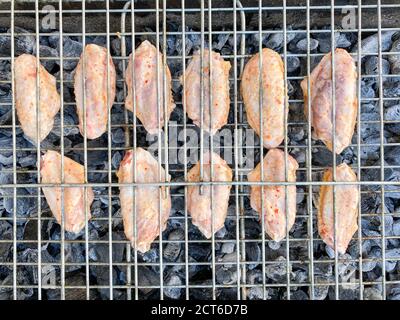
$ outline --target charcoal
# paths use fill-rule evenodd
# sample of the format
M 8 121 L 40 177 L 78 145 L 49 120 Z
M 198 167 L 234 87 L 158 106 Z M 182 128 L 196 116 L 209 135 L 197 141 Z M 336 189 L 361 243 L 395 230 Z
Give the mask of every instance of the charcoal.
M 388 60 L 384 59 L 382 59 L 382 68 L 383 69 L 379 70 L 379 58 L 376 56 L 370 56 L 366 58 L 365 67 L 365 71 L 366 75 L 376 75 L 381 74 L 385 75 L 389 74 L 390 70 L 390 65 Z
M 271 240 L 269 241 L 268 242 L 268 247 L 273 250 L 279 250 L 281 246 L 281 243 L 280 242 L 276 242 L 276 241 Z
M 144 294 L 147 294 L 154 290 L 153 288 L 149 288 L 149 286 L 158 286 L 160 283 L 160 278 L 159 274 L 156 273 L 147 267 L 143 266 L 138 266 L 138 283 L 141 288 L 138 289 Z
M 331 39 L 332 37 L 330 32 L 322 32 L 324 33 L 319 33 L 313 36 L 317 39 L 319 43 L 319 51 L 323 53 L 327 53 L 331 51 Z M 335 42 L 336 46 L 340 37 L 340 34 L 337 32 L 334 33 Z
M 9 256 L 11 252 L 12 243 L 11 241 L 13 238 L 13 230 L 12 225 L 8 222 L 4 220 L 2 220 L 0 224 L 1 238 L 3 240 L 10 240 L 10 242 L 2 242 L 0 245 L 0 261 L 3 262 L 9 261 Z
M 394 55 L 389 55 L 389 59 L 391 66 L 391 70 L 392 74 L 399 74 L 400 72 L 400 54 L 392 54 Z M 400 39 L 397 40 L 393 42 L 390 52 L 400 52 Z
M 230 35 L 228 34 L 230 33 L 223 33 L 218 35 L 218 41 L 213 43 L 213 49 L 219 51 L 224 47 L 228 40 Z
M 106 47 L 107 40 L 106 36 L 94 36 L 90 37 L 86 37 L 86 44 L 97 44 L 95 45 Z M 115 55 L 119 55 L 121 54 L 117 54 Z M 114 38 L 117 39 L 119 38 Z M 120 39 L 119 40 L 120 42 Z
M 193 47 L 193 43 L 187 35 L 185 38 L 185 55 L 189 55 Z M 176 41 L 175 47 L 178 54 L 181 55 L 182 55 L 183 51 L 183 41 L 182 37 L 178 37 Z
M 56 31 L 52 33 L 52 35 L 47 38 L 49 44 L 52 48 L 57 49 L 59 45 L 60 37 L 60 35 L 58 31 Z M 68 38 L 64 36 L 63 38 L 63 42 L 64 41 Z
M 112 130 L 112 139 L 113 143 L 120 144 L 126 143 L 125 142 L 125 132 L 120 128 L 119 128 L 115 130 Z
M 379 40 L 378 37 L 379 37 L 378 33 L 376 33 L 362 40 L 361 45 L 361 52 L 364 53 L 378 53 L 378 44 Z M 392 42 L 391 38 L 395 31 L 386 31 L 381 33 L 381 50 L 383 51 L 387 51 L 390 49 Z M 357 44 L 352 51 L 353 52 L 357 52 L 358 48 L 358 44 Z
M 317 148 L 313 149 L 312 160 L 312 164 L 316 166 L 325 167 L 327 167 L 332 166 L 333 156 L 332 152 L 327 149 L 328 148 L 322 147 Z M 336 162 L 338 165 L 343 162 L 342 161 L 342 156 L 340 155 L 336 155 Z
M 183 289 L 178 287 L 182 285 L 182 281 L 178 275 L 173 274 L 165 281 L 164 294 L 165 296 L 171 299 L 179 299 L 181 295 Z M 167 287 L 170 286 L 172 287 Z
M 248 40 L 246 41 L 248 45 L 251 45 L 255 47 L 256 47 L 257 52 L 259 49 L 259 44 L 260 36 L 259 32 L 255 32 L 257 33 L 252 34 Z M 264 33 L 262 34 L 261 35 L 261 42 L 264 43 L 268 39 L 269 35 Z
M 296 290 L 298 291 L 291 292 L 290 297 L 291 300 L 299 301 L 300 300 L 309 300 L 307 293 L 301 290 Z M 287 299 L 287 292 L 284 292 L 284 294 L 283 298 L 286 299 Z
M 189 255 L 197 261 L 206 261 L 209 256 L 211 252 L 211 246 L 207 244 L 199 243 L 196 243 L 189 245 Z
M 341 261 L 338 265 L 338 273 L 341 280 L 341 282 L 347 282 L 351 281 L 351 277 L 354 276 L 357 268 L 356 263 L 351 261 L 352 257 L 348 254 L 344 254 L 341 258 L 342 259 L 348 259 L 348 261 Z
M 65 57 L 68 59 L 63 59 L 63 69 L 66 70 L 72 70 L 76 67 L 83 48 L 81 43 L 73 40 L 68 37 L 64 37 L 63 42 L 63 57 Z M 57 59 L 56 62 L 59 66 L 60 63 Z M 59 52 L 59 47 L 58 50 Z
M 248 266 L 250 270 L 256 268 L 258 264 L 257 262 L 261 261 L 261 250 L 258 244 L 254 242 L 251 242 L 246 244 L 246 257 L 247 261 L 251 261 L 252 263 L 248 265 Z
M 394 249 L 389 249 L 385 250 L 385 253 L 386 259 L 391 259 L 389 258 L 398 259 L 400 258 L 400 248 L 396 248 Z M 387 260 L 385 264 L 386 269 L 384 270 L 387 272 L 392 272 L 396 268 L 397 260 Z
M 400 165 L 400 147 L 395 147 L 390 150 L 391 151 L 385 152 L 385 160 L 388 164 L 393 166 L 396 165 Z
M 177 242 L 171 242 L 166 245 L 163 251 L 163 257 L 168 261 L 176 261 L 180 253 L 181 249 L 181 244 Z M 184 233 L 182 229 L 177 229 L 175 230 L 174 230 L 169 234 L 168 239 L 170 241 L 183 241 L 184 237 Z
M 51 58 L 57 58 L 59 55 L 57 51 L 57 50 L 47 46 L 41 45 L 39 47 L 39 56 L 41 59 L 41 64 L 45 67 L 47 71 L 51 72 L 55 64 L 55 60 L 51 59 L 42 59 L 42 57 Z
M 30 54 L 34 53 L 36 45 L 36 41 L 34 35 L 22 35 L 25 34 L 32 33 L 32 32 L 16 26 L 14 28 L 14 34 L 21 34 L 15 36 L 14 47 L 16 57 L 17 56 L 25 53 Z M 5 56 L 11 56 L 11 36 L 4 34 L 0 34 L 0 55 Z M 7 29 L 7 34 L 11 34 L 11 29 Z
M 380 145 L 382 143 L 386 144 L 386 139 L 384 136 L 382 141 L 380 136 L 376 135 L 372 135 L 368 137 L 366 137 L 368 138 L 361 142 L 367 146 L 361 146 L 361 152 L 360 157 L 361 159 L 365 159 L 374 160 L 379 159 L 379 155 Z
M 18 196 L 16 206 L 17 204 L 17 211 L 16 209 L 17 216 L 21 217 L 26 216 L 30 214 L 30 212 L 34 211 L 36 207 L 34 204 L 34 202 L 33 198 L 29 197 L 23 197 L 29 194 L 25 188 L 19 188 L 17 191 Z M 5 208 L 8 213 L 12 214 L 14 213 L 13 206 L 13 201 L 12 197 L 5 197 L 3 201 L 4 205 Z
M 75 122 L 74 118 L 72 116 L 68 115 L 64 115 L 63 123 L 64 127 L 64 137 L 67 136 L 79 134 L 79 129 Z M 59 113 L 55 116 L 54 121 L 54 127 L 55 127 L 52 131 L 52 133 L 56 135 L 58 137 L 60 137 L 61 129 L 61 118 Z
M 252 287 L 247 290 L 247 298 L 250 300 L 259 300 L 263 299 L 263 288 L 261 287 Z
M 215 238 L 220 239 L 226 238 L 225 237 L 225 236 L 227 232 L 227 230 L 225 226 L 222 227 L 222 228 L 215 233 Z
M 235 248 L 235 246 L 236 246 L 234 242 L 227 242 L 223 243 L 223 244 L 221 248 L 221 252 L 224 253 L 229 254 L 234 252 Z
M 1 154 L 0 155 L 0 164 L 4 165 L 5 166 L 11 165 L 13 162 L 13 157 L 12 155 L 7 157 L 8 156 L 5 156 Z
M 317 285 L 319 286 L 314 286 L 314 299 L 317 300 L 325 300 L 328 295 L 329 291 L 329 286 Z M 326 277 L 320 276 L 316 276 L 315 278 L 315 282 L 318 283 L 322 283 L 327 282 L 327 281 Z M 310 295 L 311 297 L 311 293 L 310 291 Z
M 352 37 L 346 33 L 340 33 L 340 34 L 336 41 L 336 47 L 341 48 L 347 48 L 351 46 L 352 44 L 352 43 L 348 38 Z
M 307 38 L 305 38 L 297 42 L 296 46 L 300 52 L 307 52 L 309 46 L 309 50 L 312 51 L 316 50 L 319 44 L 319 41 L 315 39 L 311 38 L 310 37 L 310 41 L 308 44 Z
M 289 80 L 287 80 L 287 92 L 288 96 L 290 96 L 294 94 L 295 92 L 294 86 L 293 85 L 291 81 Z M 288 57 L 289 60 L 292 57 Z
M 357 289 L 342 287 L 344 288 L 339 289 L 339 299 L 342 300 L 355 300 L 359 298 L 359 291 L 357 287 Z M 336 299 L 335 298 L 335 291 L 334 287 L 331 287 L 329 291 L 329 296 L 330 300 Z
M 283 256 L 279 256 L 275 261 L 270 264 L 265 265 L 265 273 L 268 278 L 274 281 L 279 282 L 285 281 L 287 271 L 286 266 L 286 260 Z
M 37 155 L 35 154 L 29 154 L 27 155 L 22 157 L 18 157 L 18 161 L 19 165 L 23 168 L 28 167 L 35 166 L 37 162 Z
M 121 54 L 121 39 L 116 38 L 111 41 L 111 46 L 112 52 L 111 50 L 112 55 L 120 56 Z
M 117 151 L 117 152 L 114 153 L 111 160 L 112 164 L 112 166 L 114 169 L 118 169 L 121 161 L 122 159 L 122 157 L 121 153 Z
M 369 287 L 364 289 L 363 296 L 364 300 L 382 300 L 382 291 L 375 288 Z
M 190 290 L 191 297 L 192 299 L 201 300 L 207 300 L 212 299 L 213 295 L 212 294 L 212 288 L 201 287 L 199 288 L 194 288 Z M 211 279 L 205 279 L 207 280 L 198 281 L 194 281 L 193 284 L 196 285 L 206 286 L 210 286 L 213 284 L 212 283 Z
M 377 263 L 375 260 L 372 260 L 368 261 L 363 261 L 362 266 L 362 271 L 365 272 L 369 272 L 371 271 L 376 267 Z
M 85 261 L 84 249 L 84 245 L 83 245 L 79 243 L 65 243 L 64 249 L 65 259 L 66 262 L 75 263 L 84 263 Z M 80 269 L 80 265 L 70 265 L 65 267 L 65 272 L 73 272 Z
M 69 71 L 63 70 L 63 81 L 64 87 L 63 85 L 64 91 L 64 100 L 66 100 L 65 97 L 66 92 L 69 92 L 68 88 L 69 89 L 74 89 L 74 83 L 75 69 L 71 71 Z M 75 113 L 76 114 L 75 110 L 74 113 L 69 112 L 69 111 L 72 107 L 72 106 L 64 106 L 65 113 L 66 113 L 70 116 L 71 116 Z M 58 71 L 53 75 L 55 76 L 57 80 L 60 80 L 60 71 Z M 73 108 L 75 108 L 75 106 L 73 106 Z
M 264 43 L 266 47 L 274 50 L 278 50 L 282 47 L 284 38 L 283 33 L 277 32 L 279 33 L 274 33 L 269 36 L 266 41 L 264 39 Z
M 10 121 L 12 118 L 12 112 L 11 108 L 6 108 L 9 109 L 4 111 L 5 112 L 1 112 L 0 119 L 0 125 L 3 125 Z M 0 90 L 0 103 L 2 103 L 2 97 L 4 97 L 5 96 L 1 95 L 1 88 Z M 3 102 L 7 102 L 9 101 L 5 101 Z
M 307 283 L 307 282 L 309 279 L 309 277 L 306 271 L 304 270 L 297 270 L 293 272 L 292 271 L 291 279 L 296 283 Z
M 245 227 L 246 239 L 258 239 L 261 232 L 261 223 L 254 219 L 255 220 L 246 219 L 245 222 Z
M 375 97 L 375 92 L 371 85 L 367 85 L 370 84 L 364 80 L 362 80 L 361 83 L 361 97 L 364 99 L 370 99 Z
M 287 56 L 286 66 L 288 74 L 289 73 L 291 73 L 295 71 L 299 68 L 300 64 L 300 59 L 296 56 Z M 290 94 L 289 91 L 288 94 Z
M 393 225 L 393 217 L 390 215 L 385 215 L 384 218 L 385 231 L 385 235 L 388 236 L 388 237 L 393 235 L 393 229 L 392 231 Z M 382 224 L 380 221 L 380 231 L 382 231 Z
M 392 300 L 400 300 L 400 286 L 397 286 L 391 289 L 389 299 Z
M 159 252 L 158 248 L 152 248 L 141 256 L 144 262 L 152 263 L 156 263 L 158 260 L 159 256 Z M 134 252 L 132 252 L 132 256 L 134 256 Z
M 393 234 L 395 236 L 400 236 L 400 220 L 396 220 L 398 221 L 395 221 L 392 228 Z
M 400 121 L 400 105 L 398 104 L 385 109 L 384 114 L 384 120 L 389 121 Z M 386 124 L 385 127 L 390 131 L 396 134 L 400 134 L 400 122 L 398 123 L 390 124 Z
M 385 98 L 399 98 L 400 96 L 400 81 L 396 80 L 397 81 L 393 81 L 389 82 L 389 81 L 384 82 L 383 87 L 383 94 Z

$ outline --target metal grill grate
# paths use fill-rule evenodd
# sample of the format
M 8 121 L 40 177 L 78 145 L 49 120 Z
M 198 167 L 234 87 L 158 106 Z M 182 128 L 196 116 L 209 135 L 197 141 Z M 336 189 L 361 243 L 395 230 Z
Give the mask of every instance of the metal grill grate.
M 16 39 L 20 36 L 34 36 L 37 62 L 53 61 L 63 66 L 65 62 L 77 61 L 79 56 L 66 56 L 62 44 L 56 57 L 41 55 L 39 49 L 41 40 L 56 35 L 61 43 L 65 37 L 73 37 L 84 45 L 95 37 L 105 37 L 105 44 L 118 70 L 117 85 L 125 98 L 124 77 L 130 48 L 134 48 L 144 39 L 148 39 L 162 51 L 164 62 L 184 71 L 193 51 L 186 52 L 188 37 L 200 37 L 200 51 L 212 46 L 226 35 L 230 42 L 221 55 L 233 65 L 230 75 L 231 99 L 229 122 L 225 127 L 233 133 L 233 144 L 218 146 L 216 151 L 232 151 L 233 180 L 225 236 L 217 233 L 208 241 L 194 233 L 187 209 L 187 186 L 195 183 L 186 182 L 188 168 L 187 145 L 177 146 L 167 142 L 174 130 L 187 136 L 187 130 L 195 127 L 185 115 L 185 99 L 180 88 L 174 94 L 177 111 L 158 137 L 158 161 L 172 176 L 171 182 L 155 184 L 166 187 L 174 203 L 167 229 L 153 244 L 151 252 L 143 256 L 131 247 L 122 233 L 118 199 L 119 193 L 113 160 L 116 154 L 137 146 L 147 147 L 143 126 L 132 119 L 132 114 L 124 109 L 124 99 L 117 99 L 108 115 L 108 131 L 100 140 L 88 141 L 85 134 L 81 142 L 73 145 L 68 136 L 60 133 L 77 128 L 77 124 L 65 122 L 66 110 L 75 105 L 68 93 L 72 83 L 68 72 L 58 72 L 58 82 L 61 99 L 60 123 L 54 126 L 53 132 L 59 132 L 59 139 L 37 147 L 23 141 L 15 110 L 15 97 L 8 101 L 0 100 L 1 107 L 12 111 L 11 121 L 0 125 L 2 137 L 12 137 L 12 146 L 0 141 L 0 155 L 11 157 L 9 163 L 1 167 L 2 222 L 10 224 L 12 233 L 0 233 L 0 247 L 3 254 L 0 261 L 0 291 L 3 298 L 24 299 L 95 299 L 100 298 L 119 299 L 170 298 L 174 293 L 181 298 L 209 298 L 318 299 L 326 289 L 332 299 L 371 298 L 372 293 L 386 300 L 400 296 L 400 237 L 392 229 L 400 215 L 391 194 L 398 193 L 400 181 L 388 180 L 388 172 L 399 170 L 398 161 L 387 161 L 388 156 L 395 158 L 399 140 L 385 135 L 386 127 L 400 122 L 384 117 L 386 106 L 399 104 L 400 95 L 386 96 L 384 82 L 399 83 L 395 73 L 385 74 L 383 61 L 400 53 L 383 48 L 385 33 L 399 31 L 400 5 L 389 1 L 353 1 L 345 6 L 343 1 L 258 1 L 154 1 L 150 4 L 139 1 L 61 1 L 0 1 L 0 27 L 10 28 L 11 46 L 10 55 L 0 57 L 0 62 L 11 63 L 11 79 L 1 79 L 0 85 L 14 87 L 13 61 L 16 56 Z M 349 162 L 361 181 L 357 183 L 361 194 L 361 205 L 374 198 L 379 203 L 374 213 L 362 205 L 359 209 L 358 230 L 351 243 L 352 250 L 347 256 L 329 255 L 316 231 L 316 209 L 313 201 L 320 185 L 333 184 L 320 181 L 326 147 L 311 138 L 311 125 L 302 115 L 303 102 L 298 86 L 304 76 L 309 76 L 316 61 L 325 54 L 310 48 L 312 36 L 326 34 L 330 39 L 330 47 L 335 45 L 335 32 L 353 34 L 358 44 L 368 35 L 377 33 L 378 47 L 371 51 L 353 50 L 352 55 L 357 62 L 358 82 L 358 119 L 349 159 L 340 156 L 340 160 Z M 301 158 L 297 181 L 298 209 L 295 227 L 279 245 L 273 242 L 261 231 L 256 237 L 250 231 L 258 225 L 264 230 L 264 219 L 259 223 L 249 207 L 249 183 L 245 177 L 251 169 L 241 164 L 242 157 L 253 152 L 258 163 L 263 152 L 262 139 L 243 146 L 242 130 L 249 128 L 239 90 L 241 72 L 247 59 L 262 48 L 265 35 L 283 35 L 281 51 L 286 70 L 290 59 L 298 58 L 305 66 L 297 76 L 285 71 L 285 87 L 290 83 L 294 90 L 289 93 L 289 114 L 282 148 L 285 152 L 285 163 L 289 153 Z M 40 155 L 46 149 L 54 149 L 65 155 L 79 157 L 85 168 L 85 187 L 94 187 L 97 213 L 77 238 L 57 229 L 40 188 Z M 40 24 L 45 14 L 42 10 L 45 4 L 54 6 L 58 33 L 43 29 Z M 288 39 L 297 35 L 305 35 L 307 47 L 303 52 L 291 53 Z M 367 75 L 362 67 L 364 58 L 378 56 L 377 74 Z M 361 82 L 376 78 L 376 94 L 372 97 L 363 97 Z M 339 17 L 345 16 L 344 9 L 356 13 L 355 26 L 343 30 Z M 179 148 L 184 152 L 183 164 L 168 164 L 168 155 Z M 368 103 L 376 104 L 377 119 L 364 118 L 361 109 Z M 369 127 L 376 127 L 379 134 L 374 141 L 364 141 L 360 132 Z M 209 138 L 201 127 L 199 147 L 200 159 Z M 374 161 L 365 161 L 360 155 L 376 148 L 379 157 Z M 169 52 L 168 40 L 181 43 L 181 53 Z M 23 167 L 18 159 L 34 154 L 36 162 Z M 174 249 L 179 250 L 179 257 L 172 261 L 164 252 Z M 367 270 L 372 264 L 378 264 L 374 269 L 381 277 L 372 278 Z M 299 144 L 291 135 L 300 130 L 305 136 Z M 24 200 L 30 204 L 29 213 L 20 214 L 18 208 L 25 205 Z M 101 154 L 107 154 L 103 167 L 94 164 Z M 176 240 L 168 236 L 175 228 L 183 231 Z M 221 254 L 222 245 L 235 246 L 231 253 Z M 173 72 L 173 87 L 179 83 L 179 71 Z M 376 223 L 376 231 L 365 227 L 370 220 Z M 124 134 L 124 143 L 115 143 L 117 134 Z M 367 245 L 381 248 L 373 254 L 366 249 Z M 161 101 L 158 112 L 166 112 L 166 102 Z M 6 201 L 14 210 L 8 215 L 4 209 Z M 338 157 L 333 153 L 326 162 L 336 163 Z M 226 182 L 213 181 L 200 184 L 215 186 Z M 18 26 L 30 29 L 32 33 L 19 33 Z M 120 54 L 115 54 L 115 45 L 120 40 Z M 389 231 L 385 229 L 387 219 L 392 220 Z M 84 256 L 74 254 L 79 247 Z M 259 182 L 263 187 L 272 183 Z M 294 183 L 283 182 L 279 185 L 290 185 Z M 158 96 L 164 88 L 157 88 Z M 63 188 L 72 184 L 62 183 Z

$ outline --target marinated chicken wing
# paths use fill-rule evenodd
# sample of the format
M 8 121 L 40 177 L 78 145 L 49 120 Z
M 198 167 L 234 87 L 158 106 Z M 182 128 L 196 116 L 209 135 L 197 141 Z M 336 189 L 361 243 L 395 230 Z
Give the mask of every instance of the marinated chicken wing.
M 340 185 L 335 187 L 335 206 L 337 222 L 337 228 L 336 232 L 337 240 L 337 249 L 339 253 L 344 254 L 352 237 L 358 228 L 357 220 L 358 218 L 359 193 L 356 185 Z M 334 222 L 333 199 L 333 187 L 325 185 L 320 188 L 319 198 L 318 219 L 318 230 L 321 237 L 324 242 L 334 249 Z M 344 163 L 336 167 L 336 181 L 343 182 L 356 182 L 357 178 L 354 172 L 347 164 Z M 324 172 L 323 181 L 332 181 L 332 169 L 329 169 Z
M 43 187 L 42 189 L 49 206 L 58 223 L 61 224 L 61 207 L 64 206 L 64 212 L 65 230 L 70 232 L 79 233 L 85 225 L 84 191 L 84 187 L 64 187 L 64 203 L 61 203 L 61 187 Z M 61 184 L 61 155 L 54 151 L 48 151 L 42 156 L 41 165 L 41 182 L 45 184 Z M 84 183 L 84 167 L 80 164 L 67 157 L 64 157 L 64 183 L 79 184 Z M 94 197 L 92 189 L 87 186 L 87 199 L 86 197 L 87 218 L 91 219 L 90 207 Z
M 15 70 L 15 86 L 16 110 L 20 124 L 24 133 L 32 142 L 37 143 L 37 119 L 36 82 L 37 72 L 36 57 L 28 54 L 23 54 L 15 59 L 14 72 Z M 48 135 L 52 129 L 54 124 L 54 118 L 60 108 L 60 97 L 57 91 L 56 84 L 56 79 L 50 74 L 46 70 L 41 64 L 39 70 L 39 127 L 40 131 L 39 136 L 39 143 Z
M 203 129 L 213 134 L 227 123 L 230 105 L 229 88 L 229 73 L 231 66 L 230 62 L 224 60 L 219 53 L 211 51 L 211 67 L 212 71 L 211 75 L 212 85 L 211 89 L 212 99 L 211 122 L 210 119 L 210 74 L 209 53 L 209 49 L 204 49 L 203 58 L 203 124 Z M 196 51 L 183 76 L 185 77 L 185 85 L 184 92 L 186 100 L 186 111 L 190 119 L 199 127 L 201 126 L 201 64 L 201 53 Z M 181 76 L 181 81 L 183 84 L 183 79 Z
M 281 241 L 286 235 L 286 215 L 288 215 L 288 228 L 291 229 L 295 221 L 296 211 L 296 185 L 291 185 L 287 187 L 287 197 L 288 209 L 286 211 L 285 186 L 264 186 L 263 194 L 264 220 L 265 232 L 275 241 Z M 271 182 L 285 182 L 285 161 L 284 152 L 278 149 L 271 149 L 264 158 L 263 164 L 264 168 L 264 181 Z M 259 213 L 261 220 L 261 186 L 251 186 L 251 193 L 250 195 L 251 207 Z M 287 159 L 287 164 L 288 182 L 296 182 L 296 171 L 298 168 L 298 162 L 288 154 Z M 248 177 L 248 181 L 253 182 L 261 182 L 261 163 L 259 163 L 254 170 L 249 173 Z
M 129 110 L 133 112 L 132 84 L 132 74 L 134 74 L 135 93 L 136 105 L 136 116 L 142 123 L 145 129 L 151 134 L 156 134 L 164 124 L 164 110 L 163 103 L 164 81 L 164 71 L 165 73 L 167 114 L 165 118 L 169 119 L 171 113 L 175 107 L 171 89 L 171 74 L 167 65 L 163 68 L 163 58 L 162 54 L 158 52 L 157 48 L 148 41 L 143 41 L 135 51 L 134 56 L 134 68 L 132 71 L 132 54 L 130 55 L 125 78 L 128 94 L 125 101 L 125 107 Z M 158 78 L 159 82 L 159 105 L 157 101 L 157 53 L 158 57 L 159 74 Z
M 335 152 L 339 154 L 351 143 L 357 116 L 357 94 L 356 90 L 357 74 L 354 62 L 348 52 L 342 49 L 336 49 L 334 54 L 335 62 Z M 314 130 L 313 134 L 316 139 L 322 140 L 329 150 L 333 151 L 332 129 L 332 86 L 331 53 L 328 53 L 313 70 L 310 76 L 310 86 L 311 124 Z M 303 91 L 306 117 L 308 117 L 308 86 L 307 77 L 300 83 Z
M 262 51 L 262 114 L 263 144 L 266 148 L 274 148 L 280 145 L 284 138 L 285 117 L 285 100 L 284 65 L 279 53 L 265 47 Z M 259 63 L 260 55 L 258 52 L 248 61 L 243 72 L 241 83 L 241 92 L 245 106 L 248 123 L 256 132 L 260 136 L 260 79 L 259 72 L 260 68 Z M 289 109 L 286 108 L 286 115 Z
M 231 186 L 229 183 L 225 185 L 214 185 L 212 189 L 213 200 L 211 205 L 211 186 L 203 186 L 203 193 L 201 194 L 198 186 L 189 186 L 187 196 L 187 208 L 192 218 L 192 223 L 197 226 L 206 238 L 211 238 L 212 234 L 212 223 L 214 223 L 214 233 L 222 228 L 226 219 Z M 212 181 L 227 182 L 232 182 L 232 171 L 225 161 L 216 154 L 212 152 L 213 176 Z M 210 153 L 206 152 L 203 157 L 203 181 L 211 181 L 211 162 Z M 188 182 L 196 182 L 200 181 L 200 161 L 188 172 Z
M 81 55 L 79 62 L 76 69 L 74 80 L 74 89 L 76 101 L 76 106 L 79 119 L 79 128 L 82 135 L 84 135 L 83 120 L 84 122 L 83 83 L 83 79 L 85 84 L 86 131 L 87 139 L 95 139 L 101 136 L 107 130 L 108 116 L 108 109 L 112 107 L 115 98 L 116 86 L 116 71 L 111 57 L 108 53 L 106 48 L 94 44 L 90 44 L 85 47 L 84 51 Z M 107 80 L 107 59 L 109 59 L 109 72 Z M 84 65 L 85 74 L 83 77 L 83 66 Z M 108 93 L 108 107 L 107 104 L 107 91 Z
M 164 187 L 162 188 L 160 197 L 160 188 L 157 186 L 135 186 L 136 212 L 136 227 L 137 237 L 136 235 L 137 250 L 143 253 L 149 250 L 154 239 L 160 235 L 159 219 L 161 214 L 161 229 L 164 230 L 170 213 L 171 205 L 171 196 L 165 197 Z M 139 183 L 154 183 L 159 182 L 159 165 L 149 152 L 141 148 L 137 148 L 134 150 L 128 151 L 125 155 L 120 165 L 117 175 L 119 179 L 119 183 L 132 183 L 134 175 L 134 157 L 136 157 L 136 177 L 135 181 Z M 124 229 L 126 237 L 131 241 L 132 246 L 134 246 L 135 217 L 134 216 L 134 193 L 132 186 L 122 186 L 120 189 L 120 198 Z M 165 178 L 165 171 L 161 167 L 161 175 Z M 159 205 L 161 202 L 161 212 Z

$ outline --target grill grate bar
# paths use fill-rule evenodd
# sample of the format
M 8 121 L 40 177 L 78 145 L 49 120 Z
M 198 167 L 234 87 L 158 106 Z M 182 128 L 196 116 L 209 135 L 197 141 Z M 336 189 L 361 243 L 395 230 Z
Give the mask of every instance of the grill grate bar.
M 358 112 L 357 119 L 361 119 L 361 76 L 361 52 L 362 50 L 361 45 L 357 51 L 357 74 L 359 75 L 357 79 L 357 90 L 358 104 L 357 102 Z M 362 243 L 362 228 L 359 228 L 357 234 L 358 234 L 359 254 L 359 269 L 363 271 L 363 267 L 362 250 L 363 252 Z M 361 43 L 361 35 L 362 21 L 361 17 L 362 11 L 361 4 L 361 0 L 358 0 L 358 34 L 357 32 L 358 43 Z M 361 146 L 360 148 L 361 140 L 361 128 L 360 121 L 357 121 L 357 154 L 361 154 Z M 364 286 L 363 281 L 363 274 L 359 278 L 359 285 L 361 289 L 359 293 L 359 299 L 363 300 L 363 291 Z M 357 177 L 361 178 L 361 158 L 357 156 Z M 360 227 L 362 222 L 361 215 L 361 205 L 358 208 L 358 224 Z M 358 191 L 361 196 L 361 186 L 358 186 Z
M 61 182 L 65 183 L 64 164 L 64 156 L 65 152 L 64 145 L 64 101 L 63 72 L 60 72 L 60 129 L 61 161 Z M 65 301 L 65 214 L 64 205 L 62 205 L 61 208 L 61 288 L 61 299 Z M 63 12 L 62 7 L 62 1 L 60 0 L 59 3 L 59 18 L 60 50 L 60 65 L 63 66 L 63 58 L 64 54 L 63 49 L 63 23 L 62 16 Z M 61 191 L 61 203 L 64 204 L 64 188 L 62 186 Z
M 384 115 L 383 102 L 382 97 L 383 97 L 382 64 L 382 45 L 381 22 L 381 6 L 380 8 L 381 1 L 379 0 L 377 1 L 378 29 L 378 63 L 379 85 L 379 97 L 380 119 L 380 140 L 381 144 L 380 149 L 380 165 L 381 167 L 380 172 L 381 180 L 385 180 L 384 157 L 384 125 L 383 121 Z M 385 228 L 385 189 L 382 185 L 381 188 L 381 217 L 382 225 L 381 223 L 382 233 L 381 245 L 382 251 L 382 259 L 385 261 L 386 242 L 385 237 L 386 233 Z M 383 299 L 386 299 L 386 263 L 382 263 L 382 295 Z

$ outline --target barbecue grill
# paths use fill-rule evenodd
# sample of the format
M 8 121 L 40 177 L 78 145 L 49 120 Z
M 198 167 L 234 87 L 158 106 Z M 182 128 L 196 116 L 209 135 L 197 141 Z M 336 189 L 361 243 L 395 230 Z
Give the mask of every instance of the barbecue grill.
M 253 0 L 143 1 L 4 1 L 0 1 L 0 40 L 4 47 L 0 51 L 0 166 L 1 170 L 0 295 L 2 299 L 372 299 L 400 299 L 400 231 L 398 158 L 400 117 L 390 117 L 387 110 L 400 104 L 400 46 L 393 45 L 400 36 L 400 5 L 394 1 Z M 285 83 L 288 92 L 289 113 L 282 150 L 296 158 L 300 165 L 296 183 L 284 182 L 273 185 L 297 185 L 297 210 L 296 224 L 281 243 L 274 243 L 264 232 L 264 218 L 260 221 L 249 205 L 249 183 L 246 177 L 252 167 L 245 160 L 254 158 L 254 166 L 263 159 L 262 142 L 252 132 L 247 122 L 240 94 L 240 76 L 246 60 L 264 47 L 271 47 L 282 55 L 285 66 Z M 303 114 L 303 101 L 299 84 L 327 51 L 336 46 L 348 49 L 356 61 L 358 76 L 358 119 L 352 143 L 341 155 L 330 153 L 322 143 L 312 139 L 311 125 Z M 154 148 L 159 162 L 172 177 L 168 182 L 157 184 L 171 194 L 173 205 L 167 228 L 145 255 L 137 252 L 123 235 L 119 201 L 119 184 L 115 175 L 124 152 L 137 146 Z M 203 51 L 207 47 L 214 48 L 233 64 L 230 76 L 231 104 L 229 122 L 223 129 L 231 133 L 232 141 L 219 144 L 201 128 L 196 131 L 201 139 L 194 147 L 173 139 L 196 128 L 185 115 L 185 98 L 178 80 L 195 50 Z M 143 127 L 123 106 L 127 91 L 124 80 L 129 53 L 146 38 L 156 46 L 171 69 L 176 108 L 163 130 L 149 142 Z M 117 98 L 108 116 L 108 131 L 101 138 L 91 141 L 79 136 L 73 110 L 72 71 L 85 44 L 97 42 L 108 48 L 117 69 Z M 61 98 L 61 111 L 50 137 L 37 146 L 24 140 L 15 112 L 13 60 L 24 50 L 30 50 L 42 64 L 46 63 L 56 76 Z M 40 155 L 49 148 L 79 160 L 85 167 L 85 187 L 92 186 L 95 194 L 91 220 L 80 235 L 71 235 L 55 223 L 41 191 L 40 176 Z M 203 151 L 208 146 L 222 155 L 230 153 L 234 177 L 225 228 L 206 241 L 192 225 L 186 202 L 187 186 L 194 184 L 212 186 L 225 183 L 217 181 L 192 183 L 184 182 L 192 163 L 187 155 L 190 150 L 199 151 L 201 164 Z M 357 173 L 361 202 L 359 208 L 358 229 L 345 256 L 325 247 L 317 232 L 315 199 L 322 184 L 343 185 L 343 182 L 321 182 L 321 173 L 327 166 L 346 161 Z M 183 156 L 181 164 L 171 161 L 171 156 L 180 150 Z M 158 112 L 164 112 L 165 101 L 160 101 Z M 272 184 L 261 180 L 260 186 Z M 72 186 L 62 182 L 63 189 Z

